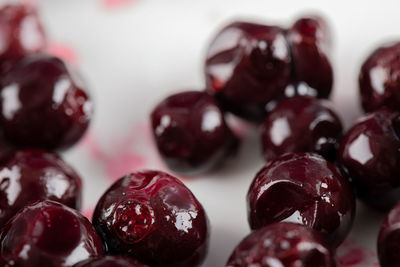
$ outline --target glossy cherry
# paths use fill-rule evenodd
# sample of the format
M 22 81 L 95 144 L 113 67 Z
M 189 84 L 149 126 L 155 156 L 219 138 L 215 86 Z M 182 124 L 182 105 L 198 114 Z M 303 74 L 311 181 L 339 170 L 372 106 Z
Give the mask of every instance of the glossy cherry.
M 151 120 L 153 132 L 153 136 L 159 152 L 169 167 L 177 172 L 190 173 L 204 171 L 209 169 L 218 163 L 236 148 L 238 141 L 226 123 L 223 114 L 213 98 L 207 92 L 187 91 L 169 96 L 155 107 L 151 114 Z
M 382 225 L 381 226 L 377 244 L 379 262 L 381 267 L 395 267 L 400 266 L 400 257 L 399 253 L 400 247 L 400 203 L 391 209 L 391 210 L 387 215 Z
M 47 149 L 64 149 L 76 143 L 82 136 L 88 127 L 92 113 L 92 105 L 84 86 L 77 75 L 62 61 L 55 57 L 47 55 L 33 55 L 24 58 L 2 77 L 0 92 L 0 126 L 7 141 L 18 147 L 23 147 Z
M 4 260 L 11 266 L 50 267 L 71 266 L 80 261 L 93 257 L 97 257 L 103 255 L 103 246 L 99 237 L 90 223 L 85 217 L 75 210 L 64 205 L 53 201 L 39 201 L 25 207 L 18 213 L 4 226 L 0 235 L 0 253 Z
M 330 160 L 336 159 L 336 153 L 342 133 L 342 126 L 341 122 L 328 101 L 307 97 L 297 96 L 280 101 L 276 107 L 269 112 L 263 125 L 262 137 L 263 153 L 266 160 L 270 160 L 282 154 L 290 152 L 315 152 Z
M 330 245 L 336 247 L 345 239 L 351 228 L 355 212 L 355 199 L 348 182 L 341 174 L 337 167 L 316 153 L 289 153 L 272 160 L 262 169 L 258 172 L 250 187 L 247 197 L 248 207 L 248 218 L 251 229 L 256 229 L 272 223 L 281 221 L 299 223 L 319 231 L 327 240 Z
M 126 175 L 114 183 L 99 200 L 93 215 L 93 224 L 107 246 L 111 255 L 123 255 L 132 257 L 151 266 L 168 266 L 181 267 L 198 266 L 204 258 L 208 247 L 208 221 L 204 209 L 189 189 L 176 178 L 165 173 L 157 171 L 143 171 Z
M 148 265 L 145 265 L 131 258 L 126 257 L 114 256 L 107 256 L 103 257 L 97 258 L 92 258 L 78 263 L 73 266 L 74 267 L 148 267 Z
M 4 73 L 18 60 L 30 54 L 42 51 L 46 48 L 47 40 L 43 28 L 39 20 L 37 12 L 32 5 L 24 4 L 9 4 L 0 8 L 0 71 Z
M 400 113 L 387 110 L 380 110 L 363 117 L 354 125 L 349 130 L 343 138 L 340 145 L 338 157 L 340 164 L 349 177 L 356 189 L 359 197 L 371 206 L 384 210 L 390 209 L 400 198 L 399 194 L 400 190 L 400 141 L 399 137 L 400 131 Z
M 266 267 L 290 266 L 321 267 L 337 267 L 334 253 L 319 233 L 313 230 L 298 224 L 288 223 L 276 223 L 262 228 L 255 231 L 250 234 L 240 242 L 231 255 L 227 263 L 226 267 L 251 267 L 255 266 Z
M 36 150 L 26 150 L 24 151 L 18 151 L 5 163 L 0 168 L 0 227 L 4 225 L 10 218 L 26 205 L 37 200 L 54 200 L 75 209 L 79 209 L 81 205 L 82 191 L 82 184 L 81 179 L 74 169 L 62 160 L 58 155 L 48 152 Z
M 256 121 L 262 121 L 266 113 L 266 105 L 273 100 L 282 96 L 284 89 L 290 80 L 291 72 L 291 60 L 289 48 L 285 36 L 284 30 L 278 27 L 244 22 L 234 22 L 222 29 L 217 35 L 211 43 L 208 49 L 205 67 L 206 82 L 208 91 L 214 95 L 224 108 L 244 118 Z
M 383 108 L 393 109 L 399 111 L 400 109 L 400 42 L 383 45 L 372 52 L 362 65 L 359 76 L 359 85 L 362 104 L 363 109 L 368 112 Z
M 315 91 L 308 94 L 315 95 L 320 98 L 328 98 L 332 89 L 333 79 L 333 70 L 329 58 L 331 41 L 328 27 L 326 22 L 320 17 L 310 16 L 298 19 L 287 32 L 287 39 L 290 46 L 293 64 L 292 63 L 293 73 L 293 81 L 300 83 L 304 83 Z

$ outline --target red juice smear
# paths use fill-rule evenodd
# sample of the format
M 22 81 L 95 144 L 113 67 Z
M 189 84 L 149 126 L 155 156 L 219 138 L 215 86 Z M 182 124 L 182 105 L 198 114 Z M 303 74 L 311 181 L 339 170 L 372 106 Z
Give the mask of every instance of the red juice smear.
M 47 52 L 50 54 L 60 58 L 66 61 L 71 64 L 76 65 L 78 64 L 78 59 L 76 54 L 72 48 L 64 44 L 60 43 L 50 43 L 47 48 Z
M 137 1 L 135 0 L 103 0 L 101 1 L 103 6 L 109 9 L 117 8 L 119 7 L 123 7 L 125 6 L 133 3 Z

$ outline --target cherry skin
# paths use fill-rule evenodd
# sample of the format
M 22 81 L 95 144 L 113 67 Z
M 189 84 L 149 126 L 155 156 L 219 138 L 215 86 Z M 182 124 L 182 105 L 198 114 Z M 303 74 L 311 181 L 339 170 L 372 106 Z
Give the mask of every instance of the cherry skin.
M 359 76 L 359 84 L 362 106 L 365 111 L 369 112 L 377 110 L 381 108 L 386 108 L 400 111 L 400 42 L 387 44 L 378 48 L 372 52 L 362 65 Z
M 39 52 L 44 50 L 47 44 L 47 39 L 40 21 L 39 20 L 37 12 L 33 6 L 25 4 L 15 4 L 11 5 L 5 5 L 0 8 L 0 71 L 4 73 L 18 60 L 30 54 Z
M 148 267 L 148 265 L 141 264 L 141 263 L 131 258 L 116 256 L 107 256 L 103 257 L 97 258 L 92 258 L 78 263 L 73 266 L 74 267 Z
M 155 107 L 151 114 L 151 120 L 154 140 L 161 155 L 167 164 L 172 170 L 183 173 L 191 173 L 205 171 L 211 168 L 220 162 L 236 148 L 238 141 L 226 123 L 223 114 L 215 101 L 210 95 L 205 92 L 191 91 L 186 91 L 169 96 Z
M 132 257 L 151 266 L 175 267 L 198 266 L 204 259 L 208 245 L 208 220 L 204 209 L 189 189 L 176 178 L 165 173 L 157 171 L 143 171 L 126 175 L 117 181 L 106 191 L 97 204 L 93 217 L 93 224 L 107 246 L 111 255 L 123 255 Z
M 0 166 L 7 162 L 14 154 L 15 150 L 9 143 L 5 141 L 1 134 L 1 129 L 0 131 Z
M 59 202 L 75 209 L 80 209 L 82 194 L 82 184 L 81 179 L 71 166 L 67 164 L 57 155 L 53 153 L 37 150 L 16 151 L 13 156 L 5 163 L 0 168 L 0 227 L 4 225 L 8 220 L 27 204 L 40 200 L 51 200 Z
M 50 267 L 71 266 L 80 261 L 93 257 L 97 257 L 104 254 L 103 246 L 99 237 L 90 223 L 85 217 L 75 210 L 64 205 L 53 201 L 39 201 L 25 207 L 10 220 L 4 227 L 0 235 L 0 252 L 4 260 L 11 266 L 24 266 L 39 267 L 43 266 Z
M 261 267 L 284 266 L 303 266 L 334 267 L 338 266 L 334 257 L 334 253 L 319 233 L 313 230 L 298 224 L 288 223 L 275 223 L 256 230 L 243 239 L 234 250 L 225 266 L 230 267 L 248 267 L 257 266 Z
M 293 64 L 293 75 L 292 79 L 297 82 L 302 82 L 306 84 L 315 91 L 310 94 L 315 95 L 320 98 L 328 98 L 331 92 L 333 81 L 333 70 L 329 59 L 330 47 L 330 34 L 327 24 L 322 18 L 310 16 L 298 19 L 287 32 L 287 39 L 290 45 Z
M 379 262 L 381 267 L 396 267 L 400 265 L 400 256 L 398 252 L 400 248 L 400 203 L 395 205 L 387 215 L 382 225 L 381 224 L 380 232 L 378 238 L 377 245 Z
M 263 153 L 267 162 L 282 154 L 290 152 L 314 152 L 320 154 L 330 160 L 335 160 L 337 150 L 342 133 L 342 126 L 341 122 L 328 101 L 308 97 L 296 96 L 280 101 L 277 106 L 268 113 L 263 125 L 262 137 Z
M 4 133 L 5 139 L 13 145 L 21 148 L 60 149 L 68 148 L 80 139 L 88 127 L 92 112 L 92 105 L 84 86 L 75 73 L 62 61 L 55 57 L 47 55 L 33 55 L 24 58 L 2 77 L 0 92 L 0 125 Z
M 247 197 L 249 222 L 251 229 L 257 229 L 269 224 L 282 221 L 302 224 L 321 232 L 331 246 L 336 247 L 343 242 L 350 230 L 354 219 L 355 209 L 355 199 L 348 182 L 341 174 L 337 167 L 316 153 L 289 153 L 272 160 L 262 169 L 258 172 L 250 187 Z
M 289 48 L 285 36 L 284 31 L 279 27 L 256 24 L 244 22 L 234 22 L 221 30 L 211 43 L 208 49 L 205 65 L 206 84 L 208 91 L 214 95 L 224 108 L 243 118 L 255 121 L 261 122 L 266 114 L 266 105 L 273 100 L 282 96 L 284 89 L 290 80 L 291 70 L 291 60 Z
M 399 137 L 400 129 L 400 113 L 387 110 L 379 110 L 363 117 L 347 131 L 341 142 L 338 155 L 338 159 L 342 168 L 349 177 L 353 184 L 359 197 L 365 202 L 371 206 L 383 210 L 388 210 L 400 200 L 399 194 L 400 190 L 400 141 Z

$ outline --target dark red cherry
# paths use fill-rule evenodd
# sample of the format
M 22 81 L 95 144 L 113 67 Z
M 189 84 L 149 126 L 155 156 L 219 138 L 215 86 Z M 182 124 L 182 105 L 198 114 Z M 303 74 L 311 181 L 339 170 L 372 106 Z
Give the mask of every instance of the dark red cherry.
M 213 98 L 205 92 L 191 91 L 187 91 L 169 96 L 155 107 L 151 114 L 151 120 L 154 139 L 159 152 L 167 164 L 171 169 L 179 172 L 188 173 L 203 171 L 207 170 L 214 166 L 236 148 L 238 141 L 226 123 L 223 114 Z
M 208 49 L 205 67 L 206 82 L 208 91 L 213 94 L 222 105 L 226 109 L 241 117 L 255 121 L 262 121 L 266 114 L 266 105 L 272 100 L 283 95 L 283 90 L 290 81 L 291 69 L 291 59 L 289 50 L 284 31 L 279 27 L 256 24 L 244 22 L 234 22 L 221 30 L 211 43 Z
M 32 5 L 22 4 L 6 5 L 0 8 L 0 71 L 4 73 L 13 65 L 15 61 L 20 59 L 30 54 L 44 50 L 46 46 L 47 42 L 45 34 L 36 10 Z
M 328 101 L 307 97 L 296 96 L 281 101 L 273 110 L 269 112 L 263 125 L 262 139 L 263 151 L 266 160 L 270 160 L 282 154 L 289 152 L 315 152 L 330 160 L 336 159 L 336 152 L 342 133 L 342 125 L 339 118 Z
M 93 215 L 93 224 L 107 246 L 111 255 L 123 255 L 132 257 L 151 266 L 175 267 L 198 266 L 204 259 L 208 245 L 208 221 L 204 209 L 189 189 L 176 178 L 160 171 L 143 171 L 126 175 L 114 183 L 99 200 Z
M 328 98 L 332 89 L 333 79 L 333 70 L 329 59 L 330 49 L 330 34 L 326 23 L 321 17 L 309 17 L 299 18 L 287 32 L 287 39 L 290 46 L 292 58 L 293 77 L 291 78 L 296 82 L 301 82 L 307 84 L 309 88 L 313 88 L 315 92 L 309 92 L 313 95 L 315 95 L 321 98 Z
M 288 153 L 270 162 L 262 169 L 257 174 L 251 185 L 247 196 L 248 208 L 248 218 L 251 229 L 257 229 L 269 224 L 280 221 L 298 223 L 319 231 L 327 240 L 330 245 L 336 247 L 343 242 L 350 230 L 353 222 L 355 211 L 355 199 L 348 182 L 341 174 L 337 167 L 319 155 L 312 153 Z
M 57 155 L 53 153 L 36 150 L 17 151 L 9 160 L 0 167 L 0 228 L 15 214 L 26 205 L 39 200 L 54 200 L 75 209 L 79 209 L 81 205 L 82 191 L 82 184 L 81 179 L 71 166 L 67 164 Z
M 92 258 L 78 263 L 73 266 L 74 267 L 148 267 L 148 265 L 141 264 L 141 263 L 131 258 L 116 256 L 107 256 L 103 257 L 97 258 Z
M 92 113 L 92 104 L 84 86 L 77 75 L 67 67 L 66 63 L 55 57 L 47 55 L 33 55 L 23 59 L 2 77 L 0 93 L 0 125 L 7 141 L 18 147 L 24 147 L 47 149 L 62 149 L 67 148 L 74 144 L 82 137 L 88 126 Z
M 227 263 L 226 267 L 251 267 L 255 266 L 264 267 L 298 266 L 313 267 L 336 267 L 337 265 L 333 252 L 319 233 L 313 230 L 298 224 L 288 223 L 276 223 L 262 228 L 255 231 L 250 234 L 240 242 L 231 255 Z
M 400 129 L 400 113 L 386 110 L 380 110 L 363 117 L 347 131 L 341 142 L 338 155 L 338 159 L 342 167 L 349 177 L 356 189 L 359 197 L 370 205 L 376 208 L 385 210 L 389 209 L 400 200 L 400 141 L 399 137 Z
M 362 65 L 359 76 L 359 84 L 362 106 L 364 110 L 368 112 L 383 108 L 393 109 L 399 111 L 400 109 L 400 42 L 392 43 L 380 47 L 373 51 Z
M 11 158 L 14 154 L 15 149 L 8 143 L 4 139 L 1 133 L 1 128 L 0 130 L 0 166 L 1 166 Z
M 400 253 L 399 255 L 400 247 L 400 203 L 395 206 L 392 209 L 387 215 L 382 225 L 381 226 L 377 244 L 379 262 L 381 267 L 395 267 L 400 266 Z
M 57 202 L 51 201 L 39 201 L 25 207 L 10 220 L 4 227 L 0 235 L 0 253 L 4 260 L 11 266 L 50 267 L 71 266 L 78 262 L 85 260 L 91 257 L 97 257 L 103 255 L 103 246 L 100 239 L 95 230 L 88 220 L 77 211 Z

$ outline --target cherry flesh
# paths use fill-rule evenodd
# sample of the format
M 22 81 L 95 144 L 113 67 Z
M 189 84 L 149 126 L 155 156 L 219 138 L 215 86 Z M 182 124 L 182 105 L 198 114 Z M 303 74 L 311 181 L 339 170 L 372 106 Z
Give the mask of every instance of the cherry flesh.
M 266 114 L 266 105 L 271 101 L 283 95 L 284 88 L 289 84 L 291 72 L 291 62 L 290 51 L 285 36 L 284 30 L 278 27 L 244 22 L 235 22 L 222 29 L 211 43 L 208 50 L 205 66 L 206 82 L 208 91 L 213 94 L 223 107 L 237 115 L 250 120 L 257 121 L 262 121 Z
M 296 96 L 281 101 L 275 108 L 270 111 L 265 120 L 263 125 L 262 140 L 263 153 L 266 160 L 271 160 L 280 155 L 290 152 L 314 152 L 319 154 L 330 160 L 335 160 L 337 151 L 342 133 L 342 125 L 339 118 L 328 101 L 309 97 Z
M 106 256 L 104 257 L 96 258 L 92 258 L 78 263 L 73 266 L 74 267 L 148 267 L 148 265 L 141 264 L 141 263 L 131 258 L 124 257 L 118 256 Z
M 39 52 L 44 50 L 47 44 L 47 39 L 40 21 L 37 12 L 33 6 L 28 4 L 9 4 L 0 8 L 0 72 L 3 73 L 7 72 L 12 65 L 17 61 L 30 54 Z
M 362 106 L 365 111 L 369 112 L 377 110 L 381 108 L 386 108 L 400 111 L 400 42 L 387 44 L 378 48 L 372 52 L 362 65 L 359 76 L 359 84 Z
M 240 242 L 231 255 L 227 263 L 226 267 L 249 267 L 258 266 L 262 267 L 283 266 L 303 266 L 336 267 L 337 263 L 334 257 L 334 253 L 319 233 L 311 229 L 298 224 L 288 223 L 276 223 L 271 225 L 266 226 L 255 231 L 250 234 Z
M 332 90 L 333 78 L 333 70 L 329 58 L 331 41 L 328 27 L 326 22 L 320 17 L 309 16 L 298 19 L 287 32 L 287 37 L 291 50 L 293 65 L 293 80 L 297 82 L 301 82 L 306 84 L 316 92 L 312 94 L 320 98 L 328 98 Z
M 381 267 L 395 267 L 400 265 L 400 256 L 398 252 L 400 248 L 400 204 L 395 205 L 387 215 L 381 227 L 377 242 L 378 256 Z
M 356 190 L 358 197 L 371 206 L 383 210 L 388 210 L 400 200 L 399 194 L 400 190 L 400 159 L 399 155 L 400 147 L 400 141 L 399 137 L 400 129 L 400 113 L 387 110 L 379 110 L 363 117 L 355 124 L 348 131 L 343 138 L 340 145 L 338 156 L 338 160 L 344 172 L 348 176 Z
M 2 259 L 10 266 L 23 266 L 40 267 L 44 266 L 49 267 L 71 266 L 90 257 L 97 257 L 104 254 L 103 245 L 100 238 L 93 227 L 87 219 L 77 211 L 57 202 L 51 201 L 39 201 L 25 207 L 10 220 L 3 228 L 0 235 L 0 251 Z
M 222 161 L 227 156 L 234 151 L 238 143 L 237 139 L 226 123 L 222 112 L 213 98 L 205 92 L 191 91 L 187 91 L 176 94 L 170 96 L 156 106 L 151 115 L 151 119 L 153 132 L 153 136 L 159 152 L 167 164 L 172 170 L 183 173 L 191 173 L 205 171 L 211 168 Z
M 38 150 L 26 150 L 15 152 L 11 158 L 0 167 L 0 228 L 15 214 L 26 205 L 39 200 L 51 200 L 56 201 L 75 209 L 80 209 L 82 194 L 82 182 L 80 176 L 75 172 L 73 168 L 63 161 L 57 154 Z
M 319 231 L 334 248 L 342 243 L 350 231 L 355 216 L 355 199 L 348 182 L 341 174 L 337 167 L 316 153 L 288 153 L 269 162 L 256 176 L 251 185 L 247 196 L 248 206 L 248 217 L 251 229 L 257 229 L 266 225 L 281 221 L 298 223 Z
M 111 255 L 123 255 L 132 257 L 151 266 L 165 266 L 186 267 L 199 265 L 205 257 L 208 245 L 208 222 L 206 214 L 202 206 L 186 186 L 181 183 L 178 179 L 163 172 L 155 171 L 143 171 L 126 175 L 114 183 L 99 200 L 93 216 L 93 224 L 107 246 Z
M 13 145 L 20 148 L 36 148 L 50 150 L 68 148 L 77 142 L 85 132 L 88 127 L 92 114 L 92 105 L 85 87 L 77 75 L 61 60 L 52 56 L 42 54 L 25 57 L 10 69 L 2 78 L 0 84 L 0 124 L 6 140 Z

